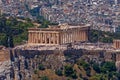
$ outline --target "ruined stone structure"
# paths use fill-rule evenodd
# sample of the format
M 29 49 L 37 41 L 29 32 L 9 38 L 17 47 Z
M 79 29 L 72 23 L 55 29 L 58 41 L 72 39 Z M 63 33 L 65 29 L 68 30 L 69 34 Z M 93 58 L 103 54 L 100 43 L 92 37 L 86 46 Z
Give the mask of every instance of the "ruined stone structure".
M 117 49 L 120 49 L 120 40 L 113 40 L 113 47 Z
M 88 33 L 89 27 L 90 25 L 74 26 L 73 26 L 66 24 L 61 24 L 63 25 L 53 26 L 49 26 L 49 28 L 31 28 L 27 31 L 29 32 L 28 39 L 28 43 L 31 44 L 40 44 L 47 45 L 45 44 L 52 45 L 57 45 L 69 43 L 81 41 L 88 41 Z

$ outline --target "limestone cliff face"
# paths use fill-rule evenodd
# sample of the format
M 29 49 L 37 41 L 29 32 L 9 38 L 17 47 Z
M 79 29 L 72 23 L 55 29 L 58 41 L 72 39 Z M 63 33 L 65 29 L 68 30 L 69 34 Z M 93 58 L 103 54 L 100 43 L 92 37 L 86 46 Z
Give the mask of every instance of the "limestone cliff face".
M 61 68 L 63 68 L 63 66 L 67 63 L 71 63 L 75 64 L 74 63 L 77 59 L 81 58 L 87 61 L 90 61 L 91 60 L 99 63 L 103 61 L 116 61 L 116 65 L 119 71 L 120 62 L 119 55 L 120 57 L 120 52 L 116 52 L 100 51 L 91 51 L 80 49 L 79 50 L 77 49 L 57 50 L 59 49 L 51 50 L 41 50 L 43 51 L 35 50 L 27 50 L 17 49 L 14 49 L 10 50 L 8 54 L 9 54 L 10 59 L 6 60 L 9 62 L 4 63 L 9 65 L 11 66 L 5 66 L 9 69 L 10 67 L 10 72 L 8 76 L 10 77 L 6 77 L 6 75 L 4 75 L 4 79 L 5 78 L 8 80 L 12 79 L 15 80 L 32 80 L 32 75 L 34 72 L 34 70 L 38 69 L 38 65 L 41 64 L 43 64 L 45 67 L 46 68 L 54 70 Z M 1 71 L 1 67 L 0 69 Z
M 10 57 L 9 50 L 3 47 L 1 48 L 0 49 L 0 80 L 6 80 L 4 79 L 8 80 L 13 79 L 13 69 L 12 69 Z

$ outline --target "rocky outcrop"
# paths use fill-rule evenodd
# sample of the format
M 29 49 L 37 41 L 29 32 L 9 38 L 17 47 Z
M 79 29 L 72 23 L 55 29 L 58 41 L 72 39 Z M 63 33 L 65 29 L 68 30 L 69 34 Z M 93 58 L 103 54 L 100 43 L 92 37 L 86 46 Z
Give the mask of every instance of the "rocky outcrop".
M 64 65 L 68 63 L 74 64 L 77 60 L 81 58 L 89 62 L 90 60 L 94 61 L 98 63 L 100 63 L 104 61 L 116 61 L 116 65 L 119 71 L 120 62 L 119 55 L 120 57 L 120 52 L 113 52 L 98 50 L 94 50 L 90 51 L 90 50 L 79 49 L 75 49 L 59 50 L 58 49 L 52 50 L 30 50 L 24 49 L 26 50 L 18 49 L 13 49 L 8 52 L 10 58 L 2 64 L 0 62 L 0 72 L 4 72 L 1 74 L 5 76 L 1 78 L 5 78 L 7 80 L 13 79 L 16 80 L 32 80 L 32 76 L 34 72 L 34 71 L 38 69 L 39 64 L 41 64 L 45 66 L 45 68 L 54 70 L 58 69 L 63 68 Z M 10 75 L 5 75 L 8 73 Z M 1 68 L 2 66 L 3 68 L 3 69 Z M 6 72 L 7 71 L 9 72 Z
M 0 80 L 6 80 L 4 79 L 9 80 L 13 79 L 14 74 L 13 73 L 13 69 L 11 65 L 12 64 L 10 58 L 9 50 L 4 47 L 0 47 Z

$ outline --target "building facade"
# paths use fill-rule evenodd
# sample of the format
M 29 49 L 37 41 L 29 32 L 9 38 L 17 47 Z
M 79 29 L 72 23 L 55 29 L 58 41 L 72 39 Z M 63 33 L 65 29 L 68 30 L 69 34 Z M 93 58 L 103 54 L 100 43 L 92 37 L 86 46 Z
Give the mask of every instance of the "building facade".
M 28 44 L 34 44 L 49 45 L 59 45 L 68 43 L 77 42 L 82 41 L 80 42 L 87 41 L 88 41 L 88 33 L 89 27 L 90 25 L 74 26 L 73 26 L 66 24 L 61 24 L 63 25 L 53 26 L 49 26 L 49 28 L 31 28 L 27 31 L 29 32 L 28 39 Z

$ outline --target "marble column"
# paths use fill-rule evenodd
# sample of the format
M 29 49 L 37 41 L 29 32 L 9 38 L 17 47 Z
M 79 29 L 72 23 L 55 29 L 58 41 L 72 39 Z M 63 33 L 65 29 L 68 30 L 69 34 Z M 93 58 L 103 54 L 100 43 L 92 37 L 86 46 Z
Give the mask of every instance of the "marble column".
M 116 40 L 116 48 L 118 48 L 118 42 Z
M 77 38 L 77 28 L 76 30 L 76 35 L 75 33 L 76 39 L 76 41 L 78 41 Z
M 118 42 L 116 40 L 116 49 L 118 46 Z
M 30 43 L 32 43 L 32 33 L 31 31 Z
M 117 40 L 117 48 L 119 48 L 119 42 Z
M 78 30 L 76 28 L 76 41 L 78 41 Z
M 119 42 L 117 40 L 117 48 L 119 48 Z
M 53 44 L 55 44 L 55 39 L 56 41 L 55 37 L 56 39 L 55 34 L 55 33 L 53 33 Z
M 118 48 L 120 48 L 120 42 L 118 40 L 119 46 L 118 44 Z
M 87 39 L 86 34 L 86 30 L 84 33 L 85 33 L 85 42 Z
M 33 32 L 33 43 L 35 43 L 35 39 L 34 41 L 35 37 L 35 32 Z
M 117 49 L 117 41 L 115 41 L 116 46 L 115 46 Z
M 36 43 L 38 43 L 38 32 L 36 32 Z
M 79 41 L 79 29 L 77 29 L 77 41 Z
M 37 43 L 37 32 L 35 32 L 35 43 Z
M 83 42 L 85 40 L 84 31 L 83 32 Z
M 64 34 L 64 43 L 66 43 L 66 31 Z
M 45 44 L 47 44 L 46 35 L 46 33 L 44 33 L 44 40 Z
M 78 41 L 78 29 L 76 29 L 76 41 Z
M 71 42 L 73 42 L 73 31 L 71 29 Z
M 34 32 L 34 43 L 36 43 L 36 32 Z
M 114 40 L 114 46 L 116 49 L 116 42 Z
M 80 35 L 79 39 L 81 42 L 81 29 L 79 32 L 79 37 Z
M 59 44 L 59 33 L 57 33 L 56 37 L 57 35 L 57 44 Z
M 40 31 L 40 43 L 42 43 L 42 33 Z
M 65 38 L 64 43 L 67 43 L 67 33 L 65 31 L 64 36 L 64 40 Z
M 70 38 L 70 42 L 72 42 L 72 32 L 71 30 Z
M 69 36 L 70 38 L 70 44 L 72 41 L 72 30 Z
M 62 36 L 62 44 L 64 44 L 65 40 L 65 36 L 64 38 L 65 35 L 63 31 Z
M 72 42 L 74 42 L 74 29 L 72 32 Z
M 85 39 L 84 39 L 86 42 L 86 32 L 84 30 L 84 35 Z
M 39 31 L 39 41 L 37 42 L 41 43 L 40 39 L 41 39 L 40 35 L 41 37 L 41 33 Z
M 54 33 L 51 33 L 51 37 L 50 38 L 51 44 L 53 44 L 53 35 L 52 34 Z
M 28 42 L 29 43 L 31 43 L 31 33 L 29 31 Z
M 63 35 L 63 31 L 61 34 L 61 43 L 62 45 L 64 40 Z
M 82 42 L 84 40 L 84 36 L 83 38 L 84 32 L 82 30 L 82 36 L 81 34 L 82 38 Z
M 41 35 L 42 39 L 41 37 L 41 43 L 43 44 L 44 37 L 43 36 L 43 31 Z
M 79 30 L 79 41 L 81 41 L 81 30 Z
M 55 44 L 57 44 L 57 33 L 55 33 Z
M 76 41 L 76 28 L 74 31 L 74 41 Z
M 84 35 L 84 30 L 83 32 L 83 42 L 85 38 Z
M 43 31 L 43 41 L 44 43 L 42 44 L 45 44 L 45 33 Z
M 66 31 L 64 34 L 64 45 L 66 42 Z
M 68 31 L 67 33 L 67 37 L 66 35 L 67 41 L 66 43 L 70 43 L 70 36 L 69 38 L 70 33 Z
M 36 36 L 37 42 L 38 44 L 39 42 L 39 32 L 37 32 L 37 38 Z
M 86 41 L 88 41 L 88 32 L 84 33 L 86 34 Z
M 65 42 L 65 31 L 63 34 L 63 45 Z
M 32 38 L 33 44 L 34 42 L 34 33 L 33 31 Z
M 44 41 L 44 33 L 42 31 L 42 45 Z
M 31 34 L 31 41 L 33 44 L 33 31 Z
M 73 42 L 73 31 L 71 29 L 71 42 Z
M 48 35 L 49 37 L 49 44 L 51 44 L 51 33 L 48 33 L 47 37 Z

